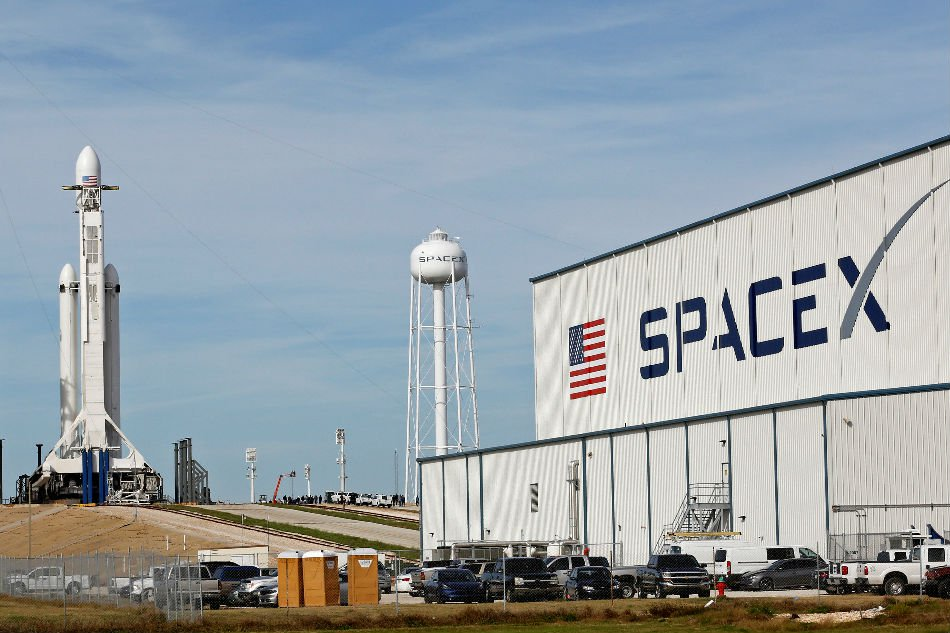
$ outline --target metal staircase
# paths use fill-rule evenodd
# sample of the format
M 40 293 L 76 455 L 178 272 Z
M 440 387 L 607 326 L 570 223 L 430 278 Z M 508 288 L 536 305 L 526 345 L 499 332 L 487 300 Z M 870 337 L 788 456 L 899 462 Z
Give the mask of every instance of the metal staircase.
M 664 543 L 672 539 L 682 540 L 687 539 L 715 538 L 736 535 L 732 530 L 731 501 L 729 494 L 729 486 L 726 481 L 716 483 L 701 483 L 691 484 L 672 522 L 665 525 L 659 535 L 653 551 L 658 552 Z

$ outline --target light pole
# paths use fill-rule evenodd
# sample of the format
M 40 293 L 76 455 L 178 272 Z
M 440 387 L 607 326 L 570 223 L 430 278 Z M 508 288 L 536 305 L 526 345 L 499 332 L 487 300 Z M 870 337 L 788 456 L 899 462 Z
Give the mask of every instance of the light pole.
M 3 443 L 6 438 L 0 438 L 0 504 L 2 504 L 4 499 L 3 494 Z

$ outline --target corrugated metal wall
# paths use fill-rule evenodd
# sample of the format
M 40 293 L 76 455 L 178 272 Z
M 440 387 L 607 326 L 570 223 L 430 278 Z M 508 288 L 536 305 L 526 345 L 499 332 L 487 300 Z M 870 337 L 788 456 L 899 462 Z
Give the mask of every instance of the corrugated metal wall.
M 776 412 L 776 461 L 778 488 L 778 515 L 779 539 L 782 543 L 803 545 L 823 551 L 825 546 L 824 446 L 822 429 L 823 417 L 823 407 L 819 404 L 781 409 Z
M 827 534 L 895 531 L 932 522 L 941 532 L 950 529 L 950 495 L 950 480 L 947 476 L 945 452 L 950 443 L 950 389 L 819 402 L 741 415 L 645 428 L 633 427 L 606 435 L 482 452 L 486 540 L 567 538 L 568 534 L 568 463 L 581 460 L 587 499 L 579 514 L 581 540 L 594 544 L 619 542 L 625 564 L 643 562 L 664 526 L 673 520 L 687 491 L 687 463 L 691 483 L 712 483 L 721 480 L 723 461 L 730 464 L 734 527 L 746 540 L 809 546 L 825 553 Z M 466 455 L 423 462 L 423 533 L 427 543 L 456 540 L 470 532 L 477 539 L 480 527 L 477 514 L 470 511 L 466 527 L 465 495 L 468 490 L 470 509 L 479 506 L 478 455 Z M 867 520 L 859 520 L 853 510 L 835 512 L 837 505 L 866 506 Z M 529 487 L 536 482 L 539 488 L 539 512 L 531 513 Z M 469 463 L 467 488 L 464 481 L 466 459 Z M 826 461 L 828 484 L 827 504 L 825 495 Z
M 832 402 L 827 405 L 827 421 L 830 506 L 871 505 L 950 504 L 950 478 L 947 474 L 946 450 L 950 443 L 950 391 L 930 392 Z M 950 529 L 950 508 L 933 507 L 901 508 L 867 508 L 867 531 L 874 532 L 907 528 L 912 524 L 920 528 L 930 522 L 942 530 Z M 863 529 L 865 522 L 852 511 L 831 512 L 830 533 L 851 533 Z
M 443 461 L 423 464 L 421 471 L 422 493 L 422 505 L 420 515 L 420 520 L 425 529 L 421 530 L 423 550 L 433 549 L 441 544 L 440 541 L 445 539 L 445 524 L 443 520 L 443 502 L 445 498 L 443 491 Z
M 453 542 L 470 540 L 471 531 L 469 526 L 470 520 L 468 509 L 468 478 L 465 459 L 445 460 L 444 498 L 445 516 L 445 539 Z
M 760 540 L 766 543 L 774 543 L 776 538 L 774 452 L 773 415 L 771 411 L 751 415 L 735 416 L 730 419 L 732 439 L 732 487 L 735 528 L 748 540 Z
M 586 469 L 587 483 L 586 487 L 587 503 L 587 533 L 586 542 L 600 544 L 613 542 L 614 536 L 613 530 L 611 488 L 612 486 L 610 438 L 606 437 L 589 438 L 586 443 Z M 602 549 L 597 553 L 603 553 Z
M 950 303 L 946 284 L 937 282 L 950 274 L 946 244 L 950 236 L 950 186 L 931 196 L 901 228 L 878 268 L 850 337 L 841 338 L 841 323 L 854 293 L 852 289 L 888 233 L 917 200 L 949 176 L 948 144 L 943 144 L 819 185 L 535 283 L 536 431 L 539 439 L 753 407 L 839 393 L 950 382 L 950 364 L 940 350 L 950 347 L 935 315 L 946 314 Z M 587 319 L 608 315 L 608 393 L 572 401 L 567 396 L 567 329 Z M 705 329 L 698 311 L 684 311 L 677 330 L 677 306 L 693 298 L 705 303 Z M 641 368 L 667 361 L 665 375 L 643 378 Z M 645 350 L 640 336 L 666 336 L 665 342 Z M 641 320 L 649 310 L 665 310 L 665 317 Z M 732 331 L 739 336 L 735 346 L 721 336 Z M 682 333 L 696 331 L 700 341 L 686 341 Z M 877 304 L 881 318 L 868 313 Z M 736 325 L 731 329 L 725 315 L 729 314 Z M 751 315 L 756 317 L 754 345 Z
M 723 465 L 729 463 L 728 430 L 725 418 L 721 418 L 703 422 L 692 423 L 688 427 L 689 471 L 689 484 L 707 484 L 724 482 Z
M 568 530 L 568 485 L 566 481 L 569 461 L 582 459 L 581 442 L 567 442 L 557 444 L 514 450 L 510 452 L 491 452 L 483 455 L 484 481 L 484 522 L 487 540 L 534 538 L 541 539 L 567 538 Z M 538 484 L 539 500 L 539 512 L 533 513 L 530 506 L 530 486 L 533 482 Z M 579 506 L 579 518 L 583 514 Z
M 650 535 L 650 529 L 647 474 L 648 468 L 645 432 L 621 434 L 614 436 L 614 448 L 617 536 L 618 541 L 622 543 L 622 551 L 625 564 L 632 564 L 646 559 L 653 544 Z
M 655 541 L 665 525 L 672 521 L 685 498 L 687 490 L 686 479 L 686 433 L 683 424 L 668 427 L 651 429 L 649 433 L 649 453 L 651 504 L 651 517 L 652 529 L 649 535 L 651 542 Z
M 468 531 L 470 540 L 483 538 L 481 530 L 481 498 L 480 494 L 481 488 L 480 465 L 480 461 L 477 455 L 466 457 L 468 465 L 468 489 L 469 519 Z

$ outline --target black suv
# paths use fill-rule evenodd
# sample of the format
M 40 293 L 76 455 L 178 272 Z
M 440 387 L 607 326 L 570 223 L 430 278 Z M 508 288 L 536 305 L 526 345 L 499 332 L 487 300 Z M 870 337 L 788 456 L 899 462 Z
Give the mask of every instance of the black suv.
M 485 571 L 482 577 L 482 584 L 485 590 L 485 597 L 488 602 L 503 597 L 508 601 L 513 601 L 530 598 L 555 599 L 561 596 L 562 590 L 555 573 L 548 571 L 542 559 L 527 557 L 507 557 L 496 560 L 493 568 Z

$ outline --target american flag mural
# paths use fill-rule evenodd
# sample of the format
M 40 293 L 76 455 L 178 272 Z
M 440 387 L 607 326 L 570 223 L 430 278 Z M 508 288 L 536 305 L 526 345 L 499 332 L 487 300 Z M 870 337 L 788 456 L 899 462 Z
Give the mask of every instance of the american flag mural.
M 569 387 L 568 392 L 571 400 L 607 393 L 606 335 L 605 318 L 600 318 L 582 324 L 571 326 L 568 334 L 569 342 Z

